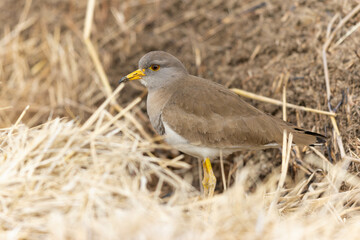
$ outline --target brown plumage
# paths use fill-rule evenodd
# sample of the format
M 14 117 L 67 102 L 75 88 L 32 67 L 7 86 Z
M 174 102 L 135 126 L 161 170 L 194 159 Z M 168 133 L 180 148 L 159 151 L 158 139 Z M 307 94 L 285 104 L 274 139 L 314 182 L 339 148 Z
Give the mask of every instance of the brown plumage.
M 147 53 L 139 62 L 139 67 L 143 73 L 142 81 L 149 91 L 147 102 L 147 111 L 153 126 L 159 134 L 164 135 L 168 143 L 189 154 L 200 157 L 215 157 L 214 152 L 202 151 L 202 148 L 217 150 L 221 149 L 228 153 L 244 149 L 258 149 L 276 147 L 282 144 L 283 134 L 284 129 L 294 134 L 293 142 L 298 145 L 311 145 L 324 142 L 325 137 L 319 134 L 300 129 L 282 120 L 264 113 L 247 103 L 234 93 L 223 86 L 214 82 L 188 74 L 182 63 L 170 54 L 159 51 Z M 156 64 L 160 70 L 153 71 L 150 67 Z M 128 80 L 128 77 L 121 80 Z
M 163 121 L 167 123 L 173 130 L 186 139 L 192 144 L 202 146 L 222 148 L 242 148 L 242 146 L 252 148 L 266 148 L 266 145 L 273 143 L 281 144 L 283 137 L 283 129 L 294 134 L 294 142 L 299 145 L 310 145 L 322 140 L 323 136 L 296 128 L 280 119 L 276 118 L 264 113 L 247 103 L 234 93 L 221 85 L 215 83 L 204 79 L 189 75 L 179 83 L 172 86 L 174 89 L 173 94 L 163 106 L 161 115 Z
M 279 119 L 273 117 L 262 112 L 244 101 L 238 96 L 223 86 L 208 80 L 190 75 L 180 61 L 170 54 L 160 51 L 154 51 L 143 56 L 139 62 L 139 69 L 122 78 L 120 82 L 139 79 L 148 88 L 147 111 L 152 125 L 159 134 L 164 136 L 166 141 L 179 150 L 194 156 L 204 159 L 203 164 L 204 173 L 203 186 L 205 196 L 213 196 L 216 184 L 216 179 L 211 166 L 210 159 L 219 156 L 221 152 L 223 156 L 242 149 L 260 149 L 280 146 L 282 142 L 283 132 L 286 128 L 288 133 L 293 133 L 295 143 L 299 145 L 309 145 L 324 142 L 325 137 L 319 134 L 300 129 Z

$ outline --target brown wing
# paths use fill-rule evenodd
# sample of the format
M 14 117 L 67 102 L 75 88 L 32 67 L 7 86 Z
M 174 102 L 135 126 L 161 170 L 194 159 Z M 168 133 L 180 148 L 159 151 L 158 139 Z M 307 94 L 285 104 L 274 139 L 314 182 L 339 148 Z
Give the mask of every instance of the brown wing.
M 223 86 L 207 80 L 192 76 L 190 76 L 182 82 L 180 88 L 176 90 L 164 107 L 161 116 L 163 121 L 167 123 L 173 130 L 193 144 L 202 146 L 226 148 L 235 148 L 247 146 L 255 148 L 260 148 L 266 144 L 277 143 L 282 144 L 282 139 L 283 129 L 285 128 L 294 133 L 294 142 L 301 145 L 308 145 L 316 142 L 316 136 L 305 134 L 303 130 L 299 129 L 297 130 L 292 126 L 281 120 L 273 117 L 262 112 L 244 101 L 238 96 Z

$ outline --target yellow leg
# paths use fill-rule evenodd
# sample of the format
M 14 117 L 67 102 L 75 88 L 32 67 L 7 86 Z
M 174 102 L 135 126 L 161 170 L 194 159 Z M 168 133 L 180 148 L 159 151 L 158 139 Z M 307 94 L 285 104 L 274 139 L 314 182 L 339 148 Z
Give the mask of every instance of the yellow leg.
M 211 159 L 207 158 L 203 161 L 203 165 L 204 177 L 202 182 L 204 189 L 204 193 L 205 197 L 211 197 L 213 196 L 216 184 L 216 178 L 213 172 L 210 160 Z

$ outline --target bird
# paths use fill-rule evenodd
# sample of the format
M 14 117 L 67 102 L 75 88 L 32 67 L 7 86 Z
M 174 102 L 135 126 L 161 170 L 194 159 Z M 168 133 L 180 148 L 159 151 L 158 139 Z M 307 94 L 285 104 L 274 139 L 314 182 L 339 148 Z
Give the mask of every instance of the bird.
M 282 120 L 263 112 L 246 102 L 238 95 L 224 86 L 213 81 L 189 74 L 183 63 L 177 58 L 169 53 L 162 51 L 152 51 L 145 54 L 139 61 L 137 70 L 121 78 L 119 84 L 129 81 L 138 80 L 148 89 L 147 102 L 147 111 L 151 124 L 157 133 L 162 136 L 167 143 L 182 152 L 202 160 L 204 174 L 202 182 L 205 197 L 212 197 L 215 191 L 216 179 L 212 169 L 211 160 L 218 158 L 220 154 L 224 156 L 246 149 L 264 149 L 281 147 L 284 131 L 293 134 L 293 142 L 297 145 L 319 145 L 324 143 L 326 139 L 324 135 L 302 129 Z

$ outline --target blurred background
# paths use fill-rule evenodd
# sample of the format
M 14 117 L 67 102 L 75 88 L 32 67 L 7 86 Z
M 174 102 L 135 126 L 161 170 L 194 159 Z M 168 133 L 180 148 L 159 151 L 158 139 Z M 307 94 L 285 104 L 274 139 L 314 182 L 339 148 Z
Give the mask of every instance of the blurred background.
M 288 101 L 314 108 L 328 110 L 324 92 L 325 84 L 320 50 L 326 37 L 327 25 L 336 13 L 350 11 L 357 2 L 351 1 L 180 1 L 125 1 L 105 0 L 96 2 L 91 35 L 91 40 L 95 46 L 110 83 L 115 87 L 120 77 L 135 69 L 141 56 L 152 50 L 166 50 L 181 59 L 192 74 L 211 79 L 231 87 L 237 87 L 274 98 L 280 99 L 281 93 L 277 87 L 277 81 L 280 75 L 289 72 Z M 101 93 L 103 88 L 83 40 L 83 32 L 87 1 L 20 1 L 4 0 L 0 2 L 1 14 L 1 94 L 2 106 L 14 106 L 12 110 L 2 115 L 1 125 L 9 125 L 27 105 L 31 105 L 31 125 L 39 124 L 51 111 L 58 115 L 69 116 L 73 114 L 83 119 L 86 114 L 86 108 L 96 107 L 104 98 Z M 359 78 L 358 59 L 359 32 L 356 32 L 330 52 L 329 65 L 334 105 L 340 100 L 342 91 L 354 95 Z M 127 101 L 133 96 L 127 96 L 128 91 L 134 94 L 144 89 L 139 85 L 132 84 L 121 99 L 121 103 Z M 308 129 L 313 127 L 309 120 L 320 120 L 318 115 L 301 113 L 301 117 L 306 117 L 306 121 L 301 121 Z M 277 114 L 280 108 L 265 104 L 263 108 L 272 114 Z M 353 18 L 347 24 L 351 26 L 359 19 Z M 324 129 L 326 123 L 316 127 Z
M 290 76 L 287 87 L 287 101 L 299 105 L 328 111 L 321 49 L 330 32 L 336 27 L 328 24 L 332 21 L 336 23 L 356 6 L 356 1 L 301 1 L 247 1 L 218 0 L 210 1 L 175 0 L 171 1 L 147 0 L 105 0 L 96 2 L 90 38 L 111 86 L 115 88 L 120 78 L 137 68 L 137 62 L 146 53 L 152 50 L 161 50 L 169 52 L 182 60 L 190 73 L 213 80 L 229 87 L 234 87 L 280 100 L 284 75 Z M 0 5 L 1 36 L 0 45 L 0 96 L 1 102 L 0 127 L 8 127 L 14 123 L 26 106 L 30 106 L 22 121 L 29 126 L 39 125 L 57 116 L 84 122 L 106 98 L 106 91 L 84 41 L 83 32 L 88 1 L 63 1 L 1 0 Z M 359 102 L 360 84 L 359 31 L 355 31 L 347 38 L 333 44 L 328 52 L 328 64 L 333 107 L 339 104 L 337 122 L 346 148 L 359 154 L 358 144 L 360 117 Z M 289 109 L 288 121 L 307 129 L 331 136 L 332 128 L 327 116 Z M 145 97 L 145 88 L 138 83 L 127 84 L 118 101 L 124 107 L 137 96 Z M 135 107 L 134 113 L 150 135 L 155 135 L 145 113 L 145 100 Z M 247 100 L 267 113 L 281 117 L 281 107 Z M 354 15 L 337 34 L 338 39 L 360 20 L 360 16 Z M 340 152 L 335 147 L 333 159 Z
M 0 217 L 0 228 L 22 239 L 39 239 L 45 236 L 55 236 L 59 239 L 90 239 L 91 234 L 105 240 L 127 233 L 136 239 L 146 230 L 155 240 L 167 235 L 169 240 L 183 234 L 184 239 L 201 236 L 205 239 L 218 239 L 226 233 L 229 239 L 240 236 L 253 236 L 253 232 L 267 233 L 270 239 L 289 238 L 284 229 L 293 229 L 294 236 L 331 238 L 342 229 L 342 233 L 358 238 L 359 221 L 354 221 L 355 227 L 344 228 L 345 220 L 355 215 L 359 207 L 358 202 L 360 139 L 360 18 L 358 1 L 352 0 L 271 0 L 236 0 L 99 0 L 95 2 L 94 15 L 86 21 L 86 12 L 92 0 L 0 0 L 0 7 L 0 211 L 6 217 Z M 241 183 L 210 201 L 213 208 L 210 223 L 203 220 L 211 217 L 204 202 L 193 203 L 200 194 L 198 162 L 189 156 L 179 157 L 179 152 L 161 144 L 150 124 L 146 112 L 146 89 L 137 81 L 126 85 L 116 100 L 120 107 L 111 106 L 96 112 L 118 83 L 120 78 L 136 69 L 139 59 L 146 53 L 153 50 L 167 51 L 181 60 L 191 74 L 212 80 L 231 88 L 238 88 L 281 101 L 284 81 L 287 80 L 287 102 L 320 110 L 329 111 L 322 53 L 325 42 L 330 41 L 326 51 L 329 80 L 330 103 L 338 115 L 332 124 L 329 116 L 291 109 L 287 111 L 288 121 L 300 127 L 329 136 L 328 144 L 318 150 L 318 158 L 306 159 L 305 154 L 316 150 L 300 149 L 292 155 L 286 189 L 276 206 L 285 217 L 270 213 L 264 221 L 280 173 L 281 155 L 278 149 L 262 151 L 245 151 L 229 157 L 225 162 L 225 173 L 232 184 L 238 175 Z M 258 108 L 272 115 L 282 118 L 281 106 L 245 99 Z M 120 108 L 128 106 L 137 96 L 143 100 L 130 109 L 129 116 L 124 119 L 114 119 Z M 215 160 L 214 169 L 218 179 L 217 194 L 223 191 L 219 163 Z M 91 24 L 89 38 L 84 38 L 85 21 Z M 339 133 L 334 137 L 335 126 L 339 126 Z M 192 235 L 185 235 L 190 228 Z M 140 230 L 140 235 L 131 235 Z

